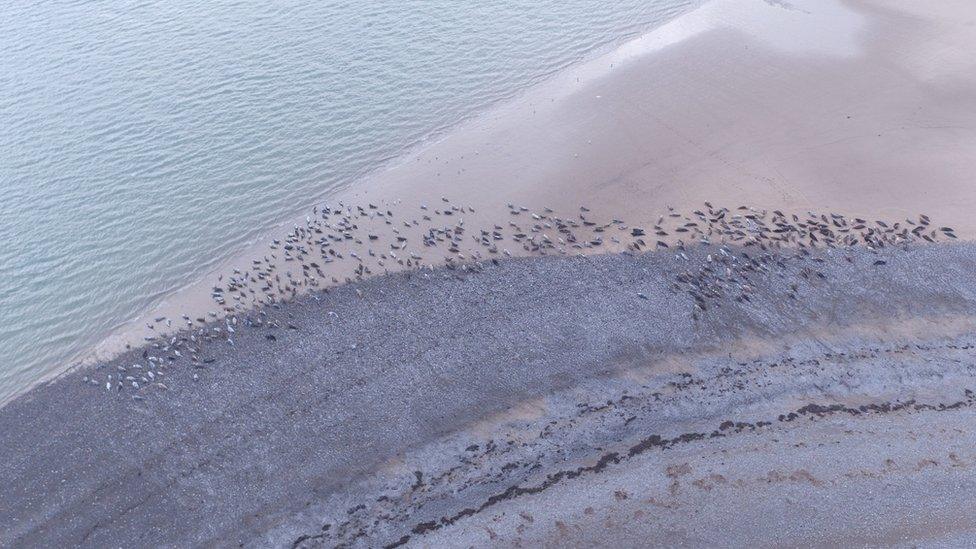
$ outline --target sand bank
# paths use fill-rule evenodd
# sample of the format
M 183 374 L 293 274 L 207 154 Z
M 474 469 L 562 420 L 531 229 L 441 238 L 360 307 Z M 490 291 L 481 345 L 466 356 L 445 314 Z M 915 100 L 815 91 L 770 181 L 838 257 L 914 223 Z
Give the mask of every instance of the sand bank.
M 672 283 L 691 263 L 704 265 L 711 250 L 688 249 L 689 260 L 665 252 L 483 262 L 471 270 L 441 269 L 385 275 L 239 316 L 233 343 L 201 336 L 226 322 L 183 333 L 192 356 L 138 349 L 35 389 L 0 410 L 0 545 L 336 544 L 542 542 L 586 544 L 652 533 L 663 543 L 888 543 L 902 539 L 971 542 L 972 525 L 960 509 L 973 487 L 972 362 L 976 285 L 976 249 L 964 243 L 816 253 L 798 262 L 770 263 L 750 300 L 709 300 L 707 314 L 695 315 L 695 298 Z M 976 97 L 974 8 L 962 2 L 920 12 L 909 3 L 719 0 L 623 47 L 573 69 L 464 125 L 411 157 L 328 201 L 416 206 L 450 196 L 474 226 L 508 220 L 507 203 L 572 212 L 585 203 L 596 217 L 649 225 L 670 205 L 688 211 L 707 201 L 800 212 L 809 209 L 888 220 L 927 214 L 973 239 Z M 206 316 L 215 279 L 222 271 L 166 301 L 162 314 Z M 145 336 L 130 326 L 104 350 Z M 241 264 L 268 252 L 264 241 L 242 255 Z M 899 496 L 898 502 L 863 499 L 865 492 Z M 873 521 L 871 532 L 847 524 L 850 517 Z M 738 513 L 745 493 L 754 499 L 753 513 Z
M 29 393 L 0 410 L 1 545 L 59 546 L 244 544 L 286 546 L 299 542 L 380 546 L 400 539 L 487 542 L 489 532 L 477 526 L 506 510 L 492 531 L 511 541 L 523 532 L 517 525 L 503 526 L 515 507 L 534 516 L 559 516 L 607 506 L 590 499 L 610 477 L 624 482 L 634 466 L 656 471 L 675 449 L 708 458 L 759 446 L 739 461 L 738 476 L 755 480 L 773 470 L 755 455 L 771 444 L 788 461 L 780 437 L 813 448 L 800 454 L 795 469 L 773 468 L 786 478 L 803 468 L 819 482 L 827 459 L 846 460 L 843 450 L 818 453 L 819 429 L 870 430 L 883 423 L 899 467 L 936 459 L 942 485 L 973 483 L 971 450 L 949 448 L 966 466 L 953 467 L 929 445 L 901 445 L 890 422 L 895 415 L 924 414 L 926 426 L 942 421 L 936 414 L 969 414 L 976 305 L 976 247 L 960 244 L 897 249 L 788 264 L 761 277 L 751 301 L 721 300 L 696 321 L 692 295 L 671 288 L 671 279 L 708 254 L 691 251 L 688 261 L 667 253 L 511 260 L 476 271 L 391 274 L 265 310 L 259 327 L 238 326 L 233 347 L 196 331 L 181 357 L 159 362 L 137 351 L 95 369 L 74 372 Z M 887 481 L 885 475 L 848 484 L 835 475 L 811 491 L 801 478 L 796 492 L 814 503 Z M 871 450 L 882 435 L 843 438 L 861 462 L 883 468 L 883 459 Z M 902 496 L 922 506 L 938 494 L 919 485 L 928 477 L 914 476 Z M 878 535 L 902 526 L 905 514 L 892 513 L 872 522 Z M 826 276 L 802 283 L 799 300 L 785 298 L 810 264 Z M 831 407 L 827 427 L 810 426 L 810 403 Z M 682 486 L 719 467 L 696 461 Z M 718 531 L 701 526 L 689 540 L 713 540 Z M 664 517 L 674 521 L 699 521 L 681 508 Z M 869 405 L 875 421 L 842 411 Z M 640 501 L 668 496 L 667 488 L 640 494 Z M 530 535 L 547 537 L 556 523 L 547 521 Z M 803 506 L 782 516 L 802 525 Z M 801 543 L 808 532 L 798 527 L 793 538 L 776 537 Z M 846 523 L 834 516 L 832 532 L 840 536 Z M 963 430 L 954 444 L 967 445 L 972 433 Z M 557 494 L 562 506 L 549 506 L 548 493 Z M 712 431 L 727 432 L 730 437 L 711 440 Z M 651 484 L 671 481 L 648 473 Z M 804 421 L 778 419 L 798 412 Z M 598 532 L 585 524 L 579 536 Z M 910 398 L 926 407 L 904 406 Z M 765 492 L 771 506 L 778 493 Z
M 970 54 L 976 47 L 976 8 L 965 1 L 921 8 L 909 2 L 716 0 L 608 53 L 574 67 L 465 124 L 385 170 L 352 184 L 347 191 L 322 199 L 328 203 L 404 205 L 437 204 L 442 196 L 475 210 L 464 215 L 470 227 L 488 227 L 508 219 L 507 203 L 572 212 L 585 203 L 597 217 L 623 219 L 635 225 L 651 223 L 670 206 L 689 211 L 708 201 L 803 213 L 808 210 L 895 220 L 926 213 L 955 228 L 962 239 L 976 237 L 976 187 L 971 182 L 976 163 L 976 63 Z M 156 318 L 200 317 L 215 309 L 209 293 L 217 278 L 268 254 L 268 243 L 306 220 L 304 212 L 199 282 L 166 299 L 160 306 L 127 324 L 97 347 L 88 358 L 107 358 L 155 333 L 145 325 Z

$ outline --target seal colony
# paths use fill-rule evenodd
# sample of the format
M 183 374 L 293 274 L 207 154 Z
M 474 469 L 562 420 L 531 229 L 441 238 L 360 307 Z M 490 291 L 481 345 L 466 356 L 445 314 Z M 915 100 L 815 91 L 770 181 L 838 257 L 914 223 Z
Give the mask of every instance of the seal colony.
M 803 216 L 745 206 L 717 207 L 706 201 L 702 208 L 685 214 L 670 208 L 649 228 L 633 226 L 619 219 L 597 219 L 585 205 L 572 216 L 561 216 L 549 208 L 534 209 L 508 204 L 509 220 L 474 230 L 466 225 L 463 216 L 475 210 L 442 197 L 440 207 L 421 206 L 416 212 L 394 214 L 395 205 L 344 205 L 315 207 L 302 226 L 297 226 L 282 239 L 271 240 L 266 256 L 252 259 L 251 265 L 220 276 L 210 295 L 218 310 L 209 311 L 209 318 L 182 315 L 183 331 L 168 334 L 181 325 L 163 315 L 146 326 L 159 334 L 147 337 L 140 364 L 116 365 L 116 371 L 107 373 L 101 365 L 83 379 L 108 391 L 129 391 L 137 401 L 144 389 L 169 389 L 164 379 L 170 367 L 188 363 L 193 366 L 209 364 L 200 349 L 201 342 L 221 341 L 233 347 L 238 330 L 270 327 L 297 330 L 294 325 L 269 322 L 267 310 L 309 291 L 316 300 L 336 285 L 363 281 L 369 275 L 402 271 L 414 276 L 433 272 L 438 258 L 449 271 L 478 272 L 488 263 L 498 265 L 498 258 L 521 256 L 578 256 L 615 250 L 628 255 L 654 251 L 672 255 L 684 268 L 671 278 L 670 291 L 693 297 L 690 314 L 695 321 L 711 307 L 720 307 L 725 301 L 748 302 L 764 278 L 777 277 L 789 281 L 784 298 L 800 300 L 804 285 L 828 281 L 820 265 L 833 256 L 849 261 L 858 248 L 876 254 L 891 247 L 905 249 L 916 244 L 957 239 L 952 227 L 934 225 L 928 215 L 897 221 L 850 219 L 838 214 L 808 212 Z M 702 251 L 703 261 L 692 261 L 688 254 L 693 247 Z M 649 300 L 648 293 L 636 292 L 635 298 Z M 874 267 L 885 266 L 885 259 L 875 259 Z M 269 346 L 278 336 L 266 334 Z M 194 381 L 203 373 L 194 372 Z
M 588 217 L 589 209 L 582 205 L 577 217 L 560 217 L 548 207 L 536 212 L 524 206 L 507 205 L 511 216 L 531 218 L 526 222 L 511 221 L 475 230 L 466 229 L 463 216 L 475 209 L 451 203 L 446 197 L 442 208 L 432 209 L 425 205 L 412 215 L 395 215 L 391 209 L 373 204 L 315 208 L 304 224 L 286 235 L 284 242 L 275 238 L 269 246 L 269 255 L 254 259 L 248 270 L 235 269 L 226 284 L 213 287 L 212 299 L 229 315 L 258 304 L 273 304 L 283 297 L 295 297 L 301 289 L 357 280 L 381 270 L 389 273 L 388 262 L 407 269 L 433 268 L 433 263 L 423 264 L 424 256 L 439 249 L 448 268 L 469 269 L 469 264 L 504 255 L 540 255 L 596 253 L 606 244 L 605 239 L 632 252 L 671 247 L 667 242 L 675 244 L 676 252 L 681 258 L 686 244 L 718 245 L 716 258 L 727 270 L 727 276 L 764 268 L 773 257 L 769 250 L 795 246 L 803 255 L 816 248 L 850 248 L 861 244 L 871 249 L 910 244 L 921 239 L 931 243 L 943 237 L 957 238 L 951 227 L 934 228 L 927 215 L 892 223 L 808 212 L 806 218 L 742 206 L 732 210 L 705 203 L 705 209 L 684 215 L 671 209 L 651 228 L 652 235 L 619 219 L 597 220 Z M 328 276 L 321 267 L 347 258 L 355 266 L 344 274 Z M 761 258 L 733 254 L 726 245 L 760 248 Z M 379 223 L 390 226 L 386 238 L 370 233 L 369 226 Z M 288 269 L 288 262 L 297 262 L 300 269 Z M 405 233 L 420 233 L 418 238 L 409 238 Z M 688 284 L 687 275 L 678 281 Z

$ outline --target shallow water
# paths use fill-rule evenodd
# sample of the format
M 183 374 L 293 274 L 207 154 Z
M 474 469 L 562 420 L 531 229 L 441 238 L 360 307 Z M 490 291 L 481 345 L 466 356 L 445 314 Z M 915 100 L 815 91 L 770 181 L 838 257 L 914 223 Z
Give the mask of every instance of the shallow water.
M 453 0 L 354 2 L 190 2 L 180 1 L 47 2 L 21 0 L 0 9 L 0 398 L 65 362 L 171 292 L 198 277 L 291 214 L 343 187 L 419 142 L 604 46 L 666 21 L 700 3 L 695 0 L 623 0 L 609 4 L 595 0 L 460 2 Z

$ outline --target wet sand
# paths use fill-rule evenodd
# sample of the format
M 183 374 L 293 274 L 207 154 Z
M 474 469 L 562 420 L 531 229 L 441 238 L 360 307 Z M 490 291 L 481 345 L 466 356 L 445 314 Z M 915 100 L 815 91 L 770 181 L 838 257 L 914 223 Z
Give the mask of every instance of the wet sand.
M 707 201 L 729 205 L 741 204 L 802 214 L 809 210 L 864 216 L 869 219 L 901 219 L 924 212 L 955 228 L 960 238 L 976 238 L 976 193 L 971 182 L 976 160 L 976 62 L 970 54 L 976 46 L 976 7 L 960 1 L 921 8 L 909 2 L 717 0 L 614 50 L 575 67 L 464 124 L 389 168 L 352 184 L 348 190 L 323 200 L 331 204 L 397 204 L 414 210 L 421 204 L 437 204 L 442 196 L 475 210 L 463 215 L 468 225 L 488 227 L 507 217 L 506 203 L 573 212 L 583 203 L 598 217 L 623 219 L 635 225 L 650 225 L 669 205 L 688 212 Z M 214 309 L 209 293 L 217 278 L 268 253 L 268 243 L 303 223 L 309 211 L 282 220 L 282 231 L 269 235 L 205 278 L 166 299 L 158 307 L 121 327 L 85 358 L 108 358 L 154 334 L 144 326 L 156 317 L 199 317 Z
M 955 535 L 972 535 L 966 524 L 952 522 L 973 481 L 970 418 L 976 299 L 976 248 L 967 243 L 850 252 L 851 261 L 821 253 L 758 278 L 752 301 L 718 300 L 696 322 L 691 294 L 671 288 L 671 281 L 691 263 L 706 263 L 707 250 L 690 251 L 687 261 L 668 253 L 561 258 L 513 259 L 466 272 L 447 269 L 382 276 L 265 310 L 262 327 L 239 326 L 234 347 L 196 335 L 197 363 L 185 357 L 157 365 L 137 351 L 98 368 L 74 372 L 0 409 L 1 545 L 8 546 L 336 545 L 379 546 L 400 541 L 435 545 L 542 540 L 587 543 L 606 528 L 622 542 L 664 521 L 674 534 L 661 542 L 711 543 L 764 539 L 803 544 L 811 534 L 806 508 L 819 508 L 823 536 L 844 536 L 861 526 L 826 503 L 842 497 L 869 515 L 872 539 L 938 523 Z M 768 521 L 725 534 L 723 502 L 741 501 L 743 493 L 755 495 L 756 505 L 773 506 L 783 495 L 806 503 L 778 511 L 791 530 Z M 893 475 L 904 480 L 900 508 L 862 494 L 889 486 Z M 736 480 L 712 500 L 694 483 L 713 474 Z M 803 284 L 797 301 L 785 297 L 810 263 L 826 276 Z M 601 517 L 640 511 L 646 519 L 610 529 Z M 105 377 L 130 374 L 142 387 L 103 385 Z M 707 511 L 691 512 L 696 497 L 710 501 Z M 520 524 L 522 513 L 540 518 L 535 527 Z M 854 475 L 849 479 L 829 464 L 842 463 Z M 874 475 L 891 458 L 891 473 Z M 924 484 L 937 476 L 939 490 Z

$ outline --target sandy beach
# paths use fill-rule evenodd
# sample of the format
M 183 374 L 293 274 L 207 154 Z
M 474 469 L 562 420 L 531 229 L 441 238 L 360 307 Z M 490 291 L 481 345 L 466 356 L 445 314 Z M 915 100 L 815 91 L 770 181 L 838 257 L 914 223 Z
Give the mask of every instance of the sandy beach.
M 624 545 L 736 546 L 972 544 L 976 531 L 972 516 L 976 324 L 976 185 L 976 7 L 960 2 L 714 0 L 703 7 L 564 72 L 462 125 L 309 211 L 284 219 L 282 229 L 113 334 L 78 367 L 0 407 L 0 546 L 425 546 Z

